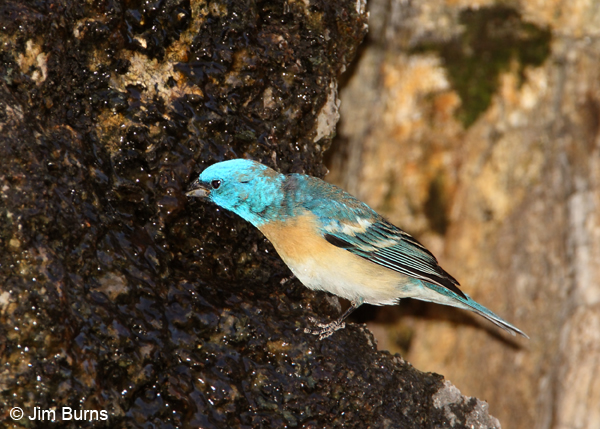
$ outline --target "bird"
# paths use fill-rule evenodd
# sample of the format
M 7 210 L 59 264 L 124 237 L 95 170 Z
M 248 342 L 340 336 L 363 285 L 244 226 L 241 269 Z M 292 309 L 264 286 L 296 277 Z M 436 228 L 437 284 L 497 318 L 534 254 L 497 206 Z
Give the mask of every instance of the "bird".
M 374 210 L 342 189 L 321 179 L 303 174 L 282 174 L 259 162 L 247 159 L 231 159 L 213 164 L 202 171 L 198 178 L 191 183 L 186 193 L 188 197 L 202 198 L 236 214 L 259 229 L 272 244 L 281 258 L 300 282 L 311 290 L 327 292 L 350 301 L 351 305 L 337 320 L 329 323 L 315 323 L 315 328 L 305 328 L 304 332 L 316 335 L 323 340 L 344 327 L 347 317 L 362 304 L 381 305 L 395 305 L 403 298 L 410 298 L 469 310 L 483 317 L 513 335 L 517 333 L 528 338 L 525 333 L 477 302 L 460 290 L 458 281 L 442 268 L 433 254 L 411 235 L 387 221 Z

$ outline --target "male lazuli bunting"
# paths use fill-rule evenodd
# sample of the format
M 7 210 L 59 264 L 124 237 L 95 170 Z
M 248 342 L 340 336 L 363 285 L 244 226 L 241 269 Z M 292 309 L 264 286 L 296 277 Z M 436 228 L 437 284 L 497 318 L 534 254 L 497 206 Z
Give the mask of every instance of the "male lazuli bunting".
M 458 288 L 459 284 L 453 277 L 441 268 L 433 254 L 410 235 L 390 223 L 369 207 L 341 189 L 316 178 L 300 174 L 281 174 L 258 162 L 242 159 L 237 159 L 217 163 L 205 169 L 191 186 L 187 196 L 204 198 L 238 215 L 258 228 L 269 240 L 296 277 L 309 289 L 326 291 L 351 301 L 351 307 L 337 320 L 328 324 L 319 324 L 317 329 L 304 331 L 325 338 L 345 326 L 345 320 L 351 312 L 364 303 L 376 305 L 390 305 L 408 297 L 473 311 L 514 335 L 515 332 L 527 337 L 523 332 L 473 300 Z

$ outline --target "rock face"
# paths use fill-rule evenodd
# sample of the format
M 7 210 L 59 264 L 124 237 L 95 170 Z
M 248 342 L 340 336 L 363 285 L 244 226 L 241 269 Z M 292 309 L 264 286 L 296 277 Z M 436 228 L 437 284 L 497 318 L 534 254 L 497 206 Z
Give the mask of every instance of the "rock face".
M 373 327 L 383 348 L 402 352 L 417 368 L 443 373 L 464 392 L 490 401 L 491 411 L 508 428 L 600 428 L 600 379 L 594 375 L 600 371 L 600 210 L 600 89 L 598 75 L 600 56 L 600 16 L 596 3 L 560 1 L 546 2 L 512 1 L 513 10 L 490 1 L 371 2 L 370 39 L 364 47 L 354 73 L 341 93 L 341 120 L 335 154 L 331 155 L 332 179 L 417 236 L 440 257 L 442 265 L 461 282 L 464 291 L 529 334 L 531 341 L 506 339 L 486 324 L 462 312 L 421 304 L 406 305 L 393 315 L 389 308 L 375 317 L 400 322 Z
M 185 187 L 204 166 L 229 158 L 248 156 L 281 170 L 323 175 L 322 153 L 330 144 L 338 114 L 337 79 L 366 33 L 366 6 L 360 2 L 197 1 L 193 0 L 64 2 L 6 0 L 0 3 L 0 262 L 0 378 L 3 426 L 47 427 L 52 409 L 63 427 L 374 427 L 500 427 L 480 400 L 463 397 L 439 375 L 417 371 L 399 357 L 376 351 L 370 332 L 352 325 L 324 342 L 302 333 L 309 316 L 332 318 L 341 312 L 338 301 L 312 293 L 295 281 L 267 242 L 257 231 L 233 215 L 184 197 Z M 21 407 L 27 416 L 44 409 L 47 421 L 11 421 L 11 408 Z M 91 413 L 81 416 L 82 410 L 108 411 L 107 421 Z M 73 409 L 73 420 L 63 420 L 63 406 Z

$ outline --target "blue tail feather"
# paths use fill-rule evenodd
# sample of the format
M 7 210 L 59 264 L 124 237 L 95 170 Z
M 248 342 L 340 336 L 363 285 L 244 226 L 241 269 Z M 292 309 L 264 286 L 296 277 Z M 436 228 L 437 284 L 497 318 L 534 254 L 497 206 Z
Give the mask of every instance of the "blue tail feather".
M 481 316 L 508 332 L 513 336 L 517 333 L 526 338 L 530 338 L 526 334 L 488 309 L 475 301 L 465 294 L 466 299 L 443 287 L 426 282 L 421 282 L 423 286 L 432 290 L 443 296 L 446 299 L 440 299 L 439 303 L 465 309 L 472 311 Z M 435 302 L 432 298 L 431 302 Z M 429 301 L 431 299 L 424 299 Z M 414 298 L 421 299 L 419 297 Z

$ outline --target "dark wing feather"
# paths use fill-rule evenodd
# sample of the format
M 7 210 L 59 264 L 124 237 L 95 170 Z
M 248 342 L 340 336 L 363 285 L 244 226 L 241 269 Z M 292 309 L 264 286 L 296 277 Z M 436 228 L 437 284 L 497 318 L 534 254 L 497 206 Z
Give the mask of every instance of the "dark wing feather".
M 464 293 L 458 288 L 459 284 L 453 277 L 440 267 L 437 260 L 431 252 L 410 235 L 384 220 L 382 219 L 370 225 L 364 232 L 357 232 L 348 228 L 344 230 L 343 226 L 336 228 L 329 228 L 324 237 L 328 242 L 337 247 L 343 248 L 374 263 L 411 277 L 415 278 L 447 288 L 461 297 L 466 299 Z
M 309 211 L 317 216 L 321 225 L 321 231 L 325 239 L 334 246 L 345 249 L 372 262 L 414 278 L 441 286 L 466 299 L 464 293 L 458 288 L 459 283 L 440 267 L 435 257 L 413 237 L 386 221 L 371 208 L 339 188 L 316 178 L 295 174 L 287 175 L 284 191 L 286 196 L 283 205 L 288 215 L 293 216 Z

